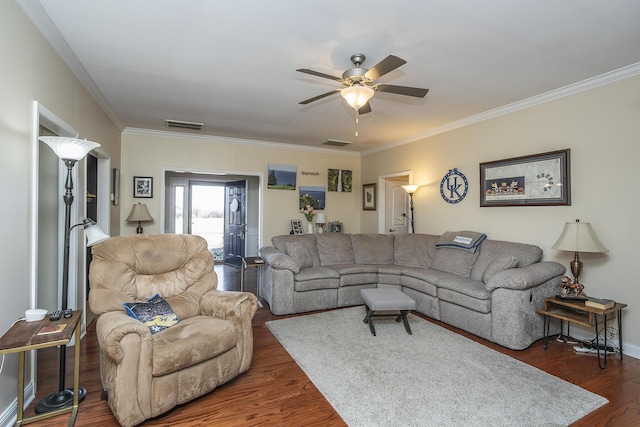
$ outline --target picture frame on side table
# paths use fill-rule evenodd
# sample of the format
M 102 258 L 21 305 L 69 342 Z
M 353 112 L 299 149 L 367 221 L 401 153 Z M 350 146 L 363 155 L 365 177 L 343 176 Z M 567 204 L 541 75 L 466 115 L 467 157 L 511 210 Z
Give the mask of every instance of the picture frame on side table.
M 153 198 L 153 177 L 148 177 L 134 176 L 133 181 L 133 198 Z
M 376 186 L 375 182 L 370 184 L 363 184 L 363 210 L 369 210 L 376 211 Z
M 292 234 L 296 235 L 300 235 L 304 234 L 304 230 L 303 228 L 302 221 L 298 219 L 293 219 L 291 220 Z
M 343 223 L 341 222 L 329 222 L 327 225 L 328 232 L 331 233 L 343 233 Z
M 489 162 L 480 163 L 480 207 L 511 206 L 542 206 L 571 205 L 570 180 L 570 149 L 555 151 Z

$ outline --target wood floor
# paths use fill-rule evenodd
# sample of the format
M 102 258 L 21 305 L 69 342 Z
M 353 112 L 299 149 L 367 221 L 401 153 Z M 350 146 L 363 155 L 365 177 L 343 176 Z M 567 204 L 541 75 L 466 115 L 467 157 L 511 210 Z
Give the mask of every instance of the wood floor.
M 346 426 L 341 418 L 265 326 L 265 322 L 275 318 L 266 307 L 259 309 L 253 321 L 254 353 L 251 369 L 207 395 L 179 407 L 157 418 L 145 422 L 142 426 L 324 426 Z M 621 362 L 617 356 L 609 359 L 607 369 L 598 369 L 596 356 L 576 354 L 570 345 L 550 340 L 548 351 L 543 350 L 541 342 L 534 343 L 528 350 L 512 351 L 493 344 L 433 320 L 437 324 L 607 398 L 611 402 L 572 425 L 575 426 L 640 426 L 640 360 L 625 356 Z M 105 401 L 100 400 L 102 390 L 99 375 L 99 359 L 95 329 L 91 323 L 81 345 L 81 386 L 87 390 L 87 396 L 80 405 L 76 426 L 118 426 Z M 38 396 L 26 411 L 26 416 L 33 414 L 35 402 L 57 388 L 57 352 L 55 348 L 39 351 Z M 216 266 L 221 289 L 239 290 L 239 270 L 229 266 Z M 62 415 L 33 424 L 39 426 L 65 426 L 69 415 Z M 248 269 L 245 290 L 255 291 L 255 269 Z M 67 386 L 72 385 L 73 349 L 68 349 Z M 535 426 L 535 420 L 523 420 L 523 424 Z

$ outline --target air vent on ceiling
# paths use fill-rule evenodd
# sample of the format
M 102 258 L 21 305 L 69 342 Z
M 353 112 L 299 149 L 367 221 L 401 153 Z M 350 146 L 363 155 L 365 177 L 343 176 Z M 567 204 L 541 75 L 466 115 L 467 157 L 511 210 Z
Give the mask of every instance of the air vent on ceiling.
M 202 130 L 204 124 L 202 123 L 190 122 L 175 120 L 166 119 L 165 122 L 167 127 L 173 128 L 177 128 L 195 130 Z
M 341 147 L 351 144 L 353 142 L 337 140 L 332 140 L 330 139 L 323 143 L 323 145 L 327 145 Z

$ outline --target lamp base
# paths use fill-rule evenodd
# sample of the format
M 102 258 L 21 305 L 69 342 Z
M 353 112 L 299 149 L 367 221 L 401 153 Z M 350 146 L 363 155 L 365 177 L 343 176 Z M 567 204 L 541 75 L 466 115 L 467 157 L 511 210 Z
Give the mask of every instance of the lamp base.
M 65 408 L 73 404 L 74 394 L 73 389 L 65 389 L 65 390 L 52 393 L 39 401 L 35 408 L 35 413 L 45 413 Z M 78 390 L 78 402 L 82 401 L 86 395 L 86 390 L 80 387 Z

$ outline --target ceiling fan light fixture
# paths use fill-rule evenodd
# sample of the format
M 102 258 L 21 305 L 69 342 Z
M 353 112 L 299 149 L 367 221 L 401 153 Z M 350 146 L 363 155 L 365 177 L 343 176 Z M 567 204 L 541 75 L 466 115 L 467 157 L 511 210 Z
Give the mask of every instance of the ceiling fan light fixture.
M 357 84 L 345 88 L 340 91 L 341 95 L 347 102 L 350 106 L 356 110 L 358 110 L 365 105 L 372 98 L 374 94 L 374 90 L 367 86 Z

